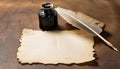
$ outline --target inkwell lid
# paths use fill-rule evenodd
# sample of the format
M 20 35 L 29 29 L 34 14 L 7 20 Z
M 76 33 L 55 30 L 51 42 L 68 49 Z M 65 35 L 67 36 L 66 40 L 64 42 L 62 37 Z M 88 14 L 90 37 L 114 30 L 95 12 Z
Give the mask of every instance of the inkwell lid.
M 52 8 L 53 6 L 53 4 L 49 2 L 47 3 L 42 4 L 42 8 Z

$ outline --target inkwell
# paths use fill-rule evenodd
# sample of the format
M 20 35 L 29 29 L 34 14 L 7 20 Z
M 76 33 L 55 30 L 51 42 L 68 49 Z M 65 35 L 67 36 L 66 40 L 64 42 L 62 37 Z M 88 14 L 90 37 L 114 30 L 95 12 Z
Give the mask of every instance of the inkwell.
M 42 7 L 38 13 L 39 19 L 39 28 L 44 31 L 47 30 L 52 30 L 56 29 L 58 25 L 57 16 L 57 11 L 53 8 L 53 4 L 51 3 L 46 3 L 42 4 Z

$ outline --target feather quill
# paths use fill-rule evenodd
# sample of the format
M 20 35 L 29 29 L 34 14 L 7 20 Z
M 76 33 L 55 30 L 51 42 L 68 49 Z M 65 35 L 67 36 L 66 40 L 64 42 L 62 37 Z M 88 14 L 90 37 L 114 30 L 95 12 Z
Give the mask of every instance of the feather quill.
M 102 31 L 102 29 L 98 27 L 98 26 L 93 23 L 89 24 L 89 20 L 88 22 L 83 20 L 84 19 L 77 18 L 79 17 L 75 14 L 76 13 L 70 10 L 64 9 L 59 7 L 57 8 L 56 9 L 56 10 L 60 16 L 64 19 L 69 23 L 74 26 L 80 29 L 82 29 L 87 32 L 93 35 L 95 35 L 102 39 L 105 43 L 116 51 L 118 51 L 117 48 L 116 49 L 113 45 L 100 35 L 100 34 Z

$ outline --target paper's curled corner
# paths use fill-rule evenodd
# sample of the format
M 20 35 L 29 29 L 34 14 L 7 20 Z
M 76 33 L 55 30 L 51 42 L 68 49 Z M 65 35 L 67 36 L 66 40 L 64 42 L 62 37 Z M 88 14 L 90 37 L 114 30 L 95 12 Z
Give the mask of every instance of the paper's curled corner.
M 89 23 L 93 23 L 97 25 L 98 27 L 102 29 L 105 25 L 104 23 L 93 18 L 87 15 L 80 12 L 76 12 L 76 14 L 78 17 L 79 18 L 80 18 L 85 21 L 89 21 Z
M 65 64 L 78 63 L 82 63 L 91 61 L 95 59 L 94 54 L 95 54 L 93 46 L 94 45 L 94 41 L 93 36 L 92 36 L 81 30 L 62 31 L 41 31 L 29 29 L 24 29 L 22 33 L 21 40 L 20 39 L 21 45 L 18 49 L 17 56 L 19 62 L 22 63 L 28 63 L 30 64 L 35 63 L 52 64 L 56 64 L 61 63 Z

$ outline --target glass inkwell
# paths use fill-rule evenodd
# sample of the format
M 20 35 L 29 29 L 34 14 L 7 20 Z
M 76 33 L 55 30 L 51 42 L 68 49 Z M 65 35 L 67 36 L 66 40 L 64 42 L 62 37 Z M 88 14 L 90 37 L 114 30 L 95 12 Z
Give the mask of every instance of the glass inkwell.
M 45 30 L 53 30 L 57 28 L 58 26 L 57 15 L 57 11 L 53 8 L 53 4 L 51 3 L 46 3 L 42 4 L 42 9 L 40 9 L 39 13 L 38 11 L 39 21 L 39 28 L 44 31 Z

